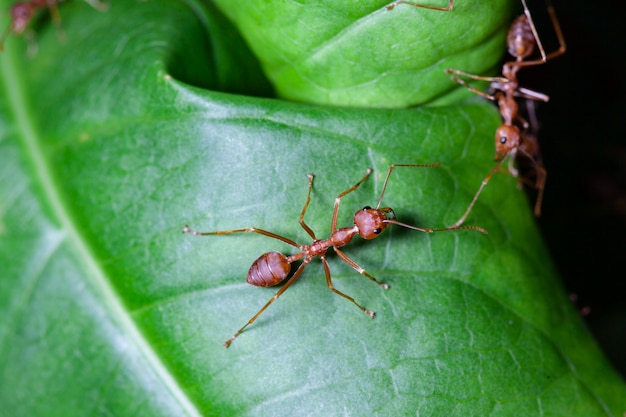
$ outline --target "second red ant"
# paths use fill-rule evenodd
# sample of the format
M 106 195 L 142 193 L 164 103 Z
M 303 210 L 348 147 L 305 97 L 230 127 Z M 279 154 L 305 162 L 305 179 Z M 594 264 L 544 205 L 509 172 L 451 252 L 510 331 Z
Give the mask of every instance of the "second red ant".
M 388 226 L 395 225 L 427 233 L 450 230 L 469 229 L 487 233 L 484 229 L 476 226 L 468 226 L 437 229 L 416 227 L 398 221 L 392 208 L 380 207 L 390 175 L 396 167 L 413 167 L 432 168 L 440 164 L 430 165 L 404 164 L 392 164 L 387 173 L 378 202 L 375 208 L 367 206 L 355 213 L 352 227 L 337 228 L 338 215 L 341 198 L 355 190 L 368 178 L 372 171 L 369 168 L 359 182 L 336 196 L 331 223 L 331 236 L 326 239 L 318 239 L 313 231 L 304 221 L 304 216 L 309 205 L 314 176 L 308 173 L 308 194 L 298 222 L 314 241 L 307 245 L 299 244 L 290 239 L 256 227 L 223 231 L 203 232 L 194 231 L 185 225 L 182 232 L 201 236 L 253 232 L 281 241 L 298 249 L 298 253 L 288 256 L 276 251 L 268 252 L 262 255 L 252 264 L 247 275 L 247 282 L 256 286 L 274 286 L 284 281 L 290 275 L 292 263 L 302 260 L 300 265 L 277 293 L 242 327 L 229 339 L 223 344 L 226 348 L 299 278 L 310 261 L 317 257 L 321 259 L 329 289 L 340 296 L 350 301 L 371 318 L 375 318 L 375 313 L 359 304 L 351 297 L 335 288 L 332 282 L 330 270 L 326 257 L 327 251 L 331 248 L 346 263 L 362 275 L 374 282 L 384 289 L 389 289 L 388 285 L 379 281 L 346 255 L 340 248 L 350 243 L 355 235 L 367 240 L 376 239 Z
M 10 10 L 11 19 L 9 25 L 0 38 L 0 52 L 3 48 L 4 42 L 9 34 L 19 35 L 23 34 L 33 18 L 35 14 L 39 9 L 48 8 L 53 22 L 57 28 L 60 38 L 64 37 L 61 27 L 61 18 L 58 9 L 58 4 L 65 0 L 28 0 L 26 1 L 19 1 L 13 4 Z M 96 9 L 101 10 L 108 8 L 108 3 L 97 1 L 99 0 L 84 0 Z
M 503 122 L 497 129 L 495 135 L 496 160 L 497 164 L 485 178 L 463 216 L 454 225 L 460 226 L 469 214 L 478 197 L 490 179 L 500 168 L 505 159 L 509 158 L 509 172 L 517 178 L 518 172 L 512 165 L 516 157 L 522 156 L 534 165 L 536 176 L 535 187 L 538 191 L 534 212 L 536 216 L 540 215 L 546 176 L 546 171 L 539 157 L 536 136 L 537 127 L 534 118 L 534 107 L 528 109 L 531 124 L 519 115 L 517 99 L 548 102 L 549 96 L 519 86 L 517 75 L 519 70 L 526 67 L 542 65 L 566 52 L 566 45 L 553 6 L 549 3 L 547 8 L 559 45 L 558 49 L 550 53 L 546 53 L 540 40 L 525 0 L 521 0 L 525 12 L 511 24 L 507 36 L 508 53 L 516 59 L 504 63 L 501 77 L 489 77 L 470 74 L 454 69 L 447 69 L 446 74 L 452 74 L 453 80 L 479 95 L 497 103 Z M 474 80 L 490 82 L 490 92 L 486 93 L 470 86 L 462 77 Z M 528 59 L 534 52 L 536 47 L 539 51 L 540 57 L 533 59 Z

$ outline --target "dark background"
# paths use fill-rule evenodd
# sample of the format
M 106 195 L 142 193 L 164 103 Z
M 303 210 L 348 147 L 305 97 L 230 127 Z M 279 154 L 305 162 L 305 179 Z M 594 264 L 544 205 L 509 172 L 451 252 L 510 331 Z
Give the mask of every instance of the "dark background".
M 539 67 L 525 70 L 520 75 L 521 85 L 549 94 L 551 101 L 536 108 L 540 124 L 539 138 L 544 163 L 548 172 L 542 215 L 538 222 L 559 273 L 568 292 L 575 295 L 575 305 L 588 311 L 584 320 L 612 363 L 622 375 L 626 376 L 626 274 L 623 267 L 626 254 L 626 139 L 624 124 L 626 120 L 626 87 L 624 66 L 626 58 L 626 7 L 625 2 L 562 0 L 554 4 L 567 44 L 567 54 Z M 551 34 L 548 27 L 546 43 Z

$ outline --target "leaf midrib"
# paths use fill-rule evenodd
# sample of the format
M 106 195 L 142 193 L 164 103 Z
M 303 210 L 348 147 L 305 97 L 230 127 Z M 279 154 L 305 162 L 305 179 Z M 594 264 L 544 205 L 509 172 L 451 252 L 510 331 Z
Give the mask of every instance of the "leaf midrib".
M 43 139 L 41 132 L 37 128 L 37 119 L 35 113 L 29 106 L 26 84 L 20 74 L 24 74 L 21 56 L 25 51 L 10 43 L 4 52 L 0 64 L 1 83 L 4 89 L 9 113 L 7 117 L 14 120 L 22 145 L 22 150 L 33 174 L 32 179 L 39 189 L 44 203 L 49 206 L 54 221 L 65 234 L 65 239 L 83 261 L 85 269 L 85 279 L 90 279 L 95 287 L 100 291 L 109 311 L 117 319 L 121 326 L 167 389 L 189 416 L 201 416 L 200 412 L 161 361 L 125 310 L 123 303 L 110 284 L 103 270 L 98 264 L 88 244 L 80 234 L 71 218 L 69 210 L 58 191 L 59 187 L 54 180 L 55 176 L 41 146 Z

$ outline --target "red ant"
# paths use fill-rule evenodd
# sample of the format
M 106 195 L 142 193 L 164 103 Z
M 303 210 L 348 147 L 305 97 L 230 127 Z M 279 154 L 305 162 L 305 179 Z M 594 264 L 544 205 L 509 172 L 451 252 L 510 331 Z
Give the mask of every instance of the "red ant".
M 446 74 L 453 74 L 452 80 L 464 86 L 473 92 L 498 104 L 503 123 L 497 128 L 495 135 L 495 143 L 496 151 L 495 160 L 499 162 L 483 181 L 470 205 L 462 217 L 456 222 L 455 226 L 461 225 L 471 210 L 478 197 L 490 179 L 499 169 L 504 160 L 509 157 L 509 172 L 517 178 L 517 171 L 512 165 L 518 153 L 535 163 L 537 175 L 535 186 L 538 190 L 538 196 L 534 210 L 536 216 L 540 215 L 543 191 L 545 183 L 546 171 L 538 157 L 538 150 L 536 137 L 527 131 L 528 123 L 518 113 L 517 97 L 529 100 L 546 102 L 550 99 L 547 95 L 518 86 L 517 72 L 524 67 L 543 65 L 548 61 L 565 53 L 566 46 L 555 11 L 552 5 L 548 4 L 547 8 L 560 46 L 556 51 L 546 54 L 537 32 L 525 0 L 521 0 L 524 10 L 524 14 L 518 17 L 511 25 L 507 35 L 508 53 L 516 59 L 503 64 L 502 77 L 489 77 L 470 74 L 454 69 L 446 69 Z M 474 80 L 491 82 L 490 93 L 486 93 L 471 86 L 459 76 Z M 537 46 L 541 57 L 527 60 L 533 53 Z
M 302 259 L 302 263 L 282 287 L 254 316 L 229 339 L 223 345 L 227 347 L 250 325 L 264 312 L 266 308 L 283 294 L 299 277 L 308 263 L 316 257 L 321 259 L 325 273 L 327 284 L 330 290 L 351 302 L 371 318 L 375 318 L 375 313 L 358 304 L 353 298 L 334 288 L 331 278 L 330 269 L 325 255 L 331 247 L 342 260 L 358 272 L 385 289 L 389 289 L 389 285 L 380 282 L 342 252 L 339 248 L 349 244 L 356 234 L 367 240 L 375 239 L 389 226 L 394 224 L 406 228 L 428 233 L 450 230 L 469 229 L 487 233 L 484 229 L 476 226 L 469 226 L 438 229 L 422 228 L 402 223 L 398 221 L 392 208 L 379 208 L 390 176 L 395 167 L 415 167 L 432 168 L 440 165 L 436 163 L 431 165 L 403 164 L 393 164 L 388 170 L 378 202 L 375 208 L 367 206 L 355 213 L 353 226 L 337 229 L 338 212 L 341 198 L 358 188 L 369 176 L 372 170 L 368 168 L 365 175 L 360 181 L 337 196 L 335 201 L 331 224 L 331 236 L 326 239 L 318 239 L 313 231 L 303 220 L 310 201 L 310 196 L 313 185 L 313 174 L 308 174 L 309 181 L 307 198 L 299 218 L 300 225 L 314 240 L 310 245 L 301 245 L 285 237 L 254 227 L 226 231 L 206 232 L 197 232 L 185 226 L 182 232 L 197 235 L 216 235 L 253 232 L 279 240 L 298 249 L 300 252 L 290 256 L 274 251 L 263 254 L 252 264 L 247 275 L 247 283 L 257 286 L 273 286 L 282 282 L 290 273 L 292 263 Z
M 452 10 L 454 4 L 454 0 L 449 0 L 449 3 L 447 7 L 440 7 L 424 5 L 410 2 L 402 0 L 398 1 L 396 1 L 390 4 L 385 7 L 387 10 L 391 10 L 396 6 L 400 4 L 405 4 L 421 8 L 424 8 L 433 10 L 448 11 Z
M 0 52 L 4 49 L 4 42 L 9 34 L 20 35 L 24 32 L 38 9 L 46 7 L 49 9 L 51 17 L 60 34 L 61 20 L 57 5 L 64 0 L 28 0 L 14 3 L 10 10 L 11 21 L 8 27 L 0 38 Z M 108 3 L 104 3 L 97 0 L 84 0 L 93 7 L 99 10 L 104 10 L 108 7 Z
M 10 9 L 11 22 L 0 39 L 0 51 L 4 49 L 3 45 L 5 40 L 11 32 L 15 35 L 21 35 L 25 30 L 32 19 L 37 9 L 45 7 L 48 7 L 53 21 L 57 27 L 60 27 L 60 15 L 58 11 L 57 1 L 41 0 L 32 0 L 28 1 L 15 2 Z

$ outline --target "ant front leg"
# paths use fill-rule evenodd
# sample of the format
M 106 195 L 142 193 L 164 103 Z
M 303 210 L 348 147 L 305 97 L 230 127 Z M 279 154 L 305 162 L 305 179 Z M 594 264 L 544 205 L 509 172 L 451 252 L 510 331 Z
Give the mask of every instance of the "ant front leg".
M 333 214 L 331 224 L 331 233 L 336 233 L 337 229 L 338 212 L 341 199 L 343 197 L 351 192 L 355 190 L 368 178 L 372 171 L 369 167 L 366 171 L 366 173 L 361 180 L 348 189 L 341 193 L 336 197 Z
M 448 7 L 439 7 L 420 4 L 402 0 L 398 0 L 386 6 L 386 10 L 391 10 L 395 7 L 400 4 L 404 4 L 420 8 L 423 8 L 432 10 L 447 11 L 451 11 L 454 5 L 454 0 L 449 0 Z
M 313 174 L 309 173 L 307 176 L 309 180 L 307 197 L 306 201 L 299 218 L 299 222 L 302 227 L 311 237 L 315 242 L 317 239 L 315 234 L 311 228 L 304 222 L 304 217 L 310 202 L 310 196 L 313 184 L 314 176 Z
M 483 180 L 468 207 L 462 216 L 451 226 L 447 228 L 451 230 L 460 228 L 470 213 L 483 190 L 490 180 L 493 175 L 500 171 L 501 167 L 506 157 L 500 160 L 496 165 Z

